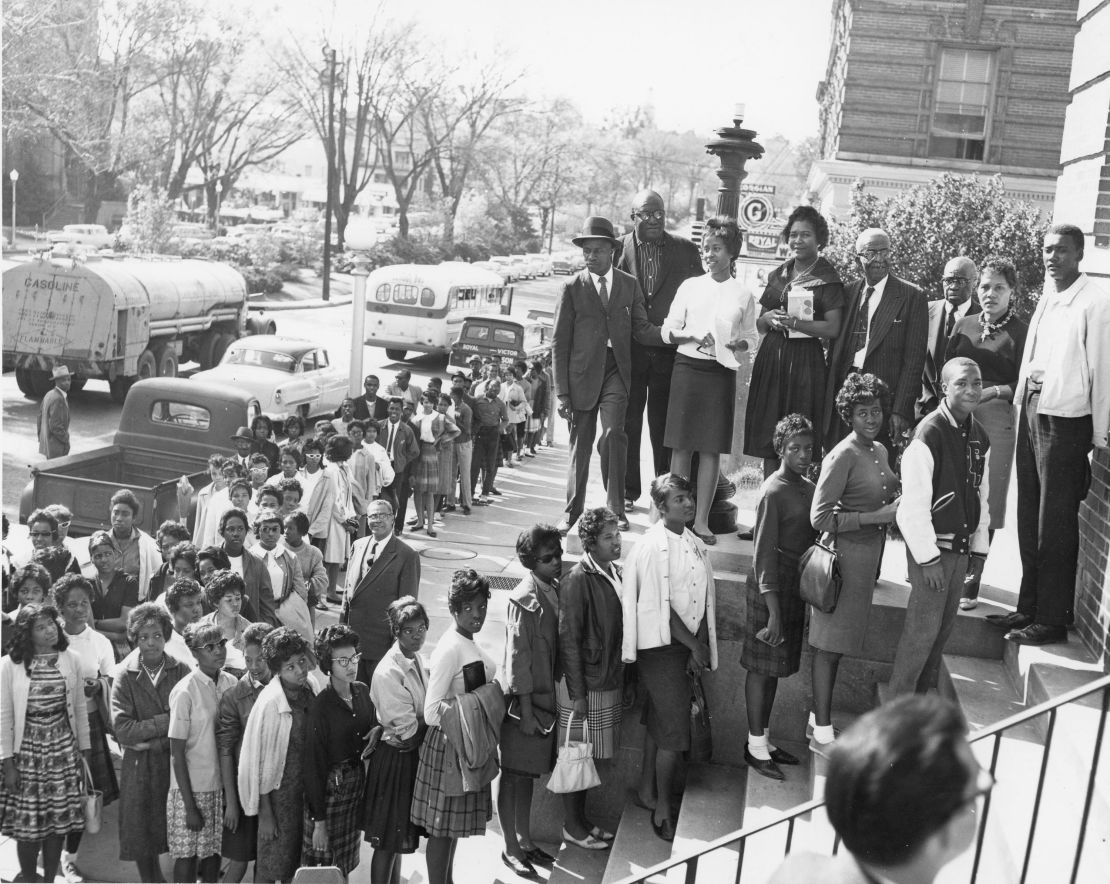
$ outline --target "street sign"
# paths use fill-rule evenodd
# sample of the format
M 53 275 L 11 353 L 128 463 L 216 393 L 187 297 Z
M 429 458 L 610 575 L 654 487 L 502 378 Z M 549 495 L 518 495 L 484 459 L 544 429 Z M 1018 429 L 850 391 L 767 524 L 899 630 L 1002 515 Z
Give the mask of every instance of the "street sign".
M 778 250 L 781 232 L 777 225 L 766 225 L 750 229 L 745 232 L 745 241 L 748 255 L 775 255 Z
M 739 211 L 739 220 L 744 228 L 758 227 L 772 221 L 775 213 L 773 204 L 766 196 L 758 195 L 748 195 L 741 203 Z
M 777 190 L 775 185 L 759 183 L 751 183 L 743 182 L 740 186 L 740 194 L 761 194 L 773 196 Z

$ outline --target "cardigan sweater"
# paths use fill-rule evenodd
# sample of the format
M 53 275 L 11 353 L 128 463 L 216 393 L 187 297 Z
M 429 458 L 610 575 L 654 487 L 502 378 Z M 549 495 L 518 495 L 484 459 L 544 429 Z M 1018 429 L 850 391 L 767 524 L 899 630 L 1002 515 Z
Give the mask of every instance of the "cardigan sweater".
M 9 654 L 0 659 L 0 759 L 5 760 L 19 753 L 25 729 L 26 712 L 31 681 L 23 663 L 13 661 Z M 75 734 L 78 749 L 83 751 L 91 748 L 87 706 L 83 683 L 79 673 L 80 662 L 67 650 L 59 651 L 57 666 L 66 682 L 66 708 L 71 730 Z

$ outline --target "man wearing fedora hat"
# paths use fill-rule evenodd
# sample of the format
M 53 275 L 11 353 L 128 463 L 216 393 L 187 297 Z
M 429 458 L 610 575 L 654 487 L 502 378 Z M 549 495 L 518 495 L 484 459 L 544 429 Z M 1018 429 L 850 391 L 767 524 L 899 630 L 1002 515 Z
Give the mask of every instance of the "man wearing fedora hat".
M 568 481 L 566 510 L 559 527 L 564 533 L 576 522 L 584 507 L 592 447 L 600 415 L 601 433 L 598 443 L 603 483 L 606 489 L 608 506 L 617 514 L 621 529 L 629 527 L 623 505 L 628 442 L 624 430 L 631 376 L 631 350 L 633 338 L 644 346 L 663 346 L 660 330 L 649 321 L 642 293 L 636 278 L 613 267 L 613 252 L 618 243 L 610 220 L 596 216 L 585 219 L 581 235 L 571 240 L 583 250 L 586 269 L 565 283 L 556 307 L 553 346 L 554 377 L 560 415 L 570 422 L 571 467 Z
M 249 461 L 251 454 L 255 453 L 255 437 L 250 428 L 251 427 L 243 426 L 238 428 L 235 434 L 230 437 L 236 450 L 236 455 L 232 458 L 236 463 L 241 464 L 245 470 L 249 470 Z
M 70 453 L 70 438 L 69 434 L 70 414 L 67 397 L 72 381 L 72 376 L 68 367 L 64 365 L 58 365 L 52 371 L 54 386 L 43 398 L 38 423 L 39 452 L 47 459 L 65 456 Z

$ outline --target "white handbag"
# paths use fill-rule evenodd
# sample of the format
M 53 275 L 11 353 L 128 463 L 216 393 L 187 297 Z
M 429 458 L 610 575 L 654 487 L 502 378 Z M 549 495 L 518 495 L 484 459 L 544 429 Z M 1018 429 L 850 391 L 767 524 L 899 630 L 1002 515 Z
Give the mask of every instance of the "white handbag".
M 547 788 L 554 793 L 563 794 L 584 791 L 600 785 L 601 781 L 596 769 L 592 753 L 592 745 L 589 741 L 588 724 L 586 719 L 581 720 L 585 739 L 580 742 L 570 740 L 574 717 L 573 712 L 568 720 L 564 744 L 558 748 L 557 762 L 547 784 Z
M 85 823 L 85 831 L 89 834 L 97 834 L 102 828 L 103 791 L 95 789 L 93 778 L 87 761 L 82 757 L 83 791 L 81 797 Z

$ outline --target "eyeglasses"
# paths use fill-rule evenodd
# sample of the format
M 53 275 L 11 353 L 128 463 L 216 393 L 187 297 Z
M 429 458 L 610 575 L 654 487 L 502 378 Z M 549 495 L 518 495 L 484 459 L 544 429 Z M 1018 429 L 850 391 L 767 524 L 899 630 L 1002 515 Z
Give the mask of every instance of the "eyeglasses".
M 883 249 L 866 249 L 858 253 L 858 257 L 862 258 L 869 261 L 879 257 L 885 256 L 889 254 L 890 250 L 888 247 Z
M 222 638 L 216 642 L 210 642 L 199 646 L 200 649 L 210 654 L 214 653 L 218 650 L 225 649 L 228 643 L 228 638 Z
M 333 664 L 337 665 L 342 668 L 345 668 L 351 665 L 355 665 L 362 659 L 363 654 L 360 652 L 349 656 L 333 658 Z
M 954 286 L 972 282 L 970 278 L 959 276 L 949 276 L 942 279 L 943 286 Z
M 50 531 L 29 531 L 31 537 L 54 537 L 54 532 Z
M 563 551 L 561 548 L 557 551 L 548 555 L 536 558 L 539 564 L 548 564 L 558 559 L 561 559 L 563 555 Z
M 655 210 L 653 211 L 637 211 L 633 213 L 634 217 L 644 220 L 663 220 L 666 216 L 664 211 L 660 210 Z

